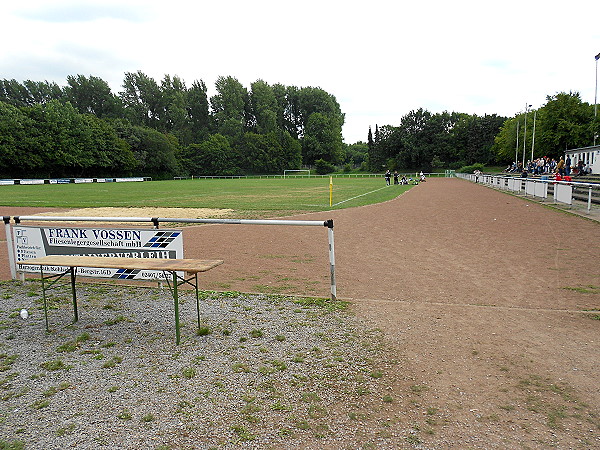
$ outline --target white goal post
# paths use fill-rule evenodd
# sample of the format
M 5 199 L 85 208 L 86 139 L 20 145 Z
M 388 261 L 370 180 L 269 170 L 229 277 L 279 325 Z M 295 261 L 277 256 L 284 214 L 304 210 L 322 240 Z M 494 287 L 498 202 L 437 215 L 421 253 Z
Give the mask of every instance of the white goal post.
M 292 173 L 295 175 L 299 172 L 303 172 L 310 176 L 310 169 L 297 169 L 293 170 L 289 169 L 291 170 L 284 170 L 284 175 L 283 173 L 284 178 Z M 301 175 L 303 174 L 298 174 Z

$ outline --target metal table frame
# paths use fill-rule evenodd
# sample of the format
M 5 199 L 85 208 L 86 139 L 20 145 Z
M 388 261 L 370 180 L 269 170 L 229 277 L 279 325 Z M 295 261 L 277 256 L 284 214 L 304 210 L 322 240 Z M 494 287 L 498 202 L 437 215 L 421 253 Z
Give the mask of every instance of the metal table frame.
M 40 266 L 40 272 L 46 331 L 49 331 L 49 324 L 46 291 L 54 286 L 60 279 L 69 274 L 72 297 L 74 316 L 73 324 L 79 320 L 76 288 L 77 268 L 80 266 L 73 264 L 57 264 L 55 260 L 51 263 L 45 262 L 44 258 L 38 258 L 34 260 L 25 260 L 18 263 L 21 264 L 34 264 Z M 201 269 L 191 269 L 191 274 L 188 278 L 180 276 L 177 272 L 186 270 L 168 270 L 152 266 L 156 270 L 162 271 L 166 282 L 173 298 L 175 318 L 176 344 L 180 345 L 179 293 L 178 295 L 178 287 L 185 284 L 191 285 L 195 289 L 198 329 L 201 326 L 200 319 L 199 290 L 198 285 L 198 272 L 203 271 L 207 271 L 224 261 L 216 260 L 218 261 L 198 261 L 205 263 L 210 263 L 208 268 L 204 267 Z M 54 265 L 68 267 L 65 271 L 57 274 L 47 275 L 44 274 L 44 265 Z M 180 261 L 196 261 L 194 260 L 177 260 Z M 48 285 L 47 280 L 52 280 Z M 119 267 L 122 268 L 129 268 L 131 267 Z M 121 264 L 123 266 L 127 264 Z

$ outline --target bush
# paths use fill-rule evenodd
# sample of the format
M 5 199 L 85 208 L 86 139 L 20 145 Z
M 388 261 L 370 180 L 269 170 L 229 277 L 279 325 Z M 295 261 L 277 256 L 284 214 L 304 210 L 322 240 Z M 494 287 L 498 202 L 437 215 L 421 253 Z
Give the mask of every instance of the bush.
M 458 171 L 458 172 L 463 173 L 472 173 L 477 170 L 481 171 L 482 173 L 484 170 L 484 164 L 480 163 L 474 163 L 474 164 L 467 166 L 462 166 Z
M 320 159 L 315 161 L 315 170 L 317 174 L 322 175 L 333 173 L 335 171 L 335 167 L 330 163 L 322 159 Z
M 449 169 L 456 170 L 458 171 L 460 168 L 466 165 L 466 162 L 464 161 L 455 161 L 457 162 L 453 162 L 449 163 Z

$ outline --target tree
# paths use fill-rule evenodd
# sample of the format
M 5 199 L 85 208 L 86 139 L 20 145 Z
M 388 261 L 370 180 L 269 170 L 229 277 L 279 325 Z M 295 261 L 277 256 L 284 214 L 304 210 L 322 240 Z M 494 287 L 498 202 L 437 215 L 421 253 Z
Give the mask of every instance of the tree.
M 123 84 L 124 89 L 120 94 L 125 110 L 125 117 L 135 125 L 141 125 L 157 129 L 160 129 L 161 115 L 163 102 L 161 90 L 156 82 L 151 78 L 139 70 L 135 73 L 126 72 Z
M 209 135 L 209 106 L 207 94 L 207 89 L 205 84 L 201 79 L 193 82 L 191 87 L 186 94 L 186 104 L 190 127 L 191 129 L 191 141 L 197 143 L 202 141 Z
M 458 114 L 454 113 L 454 117 L 449 117 L 449 122 L 452 127 L 451 134 L 453 139 L 452 146 L 456 149 L 455 160 L 457 159 L 465 164 L 472 164 L 477 162 L 487 164 L 494 162 L 496 158 L 495 152 L 492 150 L 495 137 L 499 132 L 506 118 L 495 115 L 485 115 L 481 117 L 476 115 Z
M 249 133 L 245 133 L 243 142 L 241 146 L 244 152 L 238 151 L 241 168 L 245 171 L 252 173 L 281 173 L 286 169 L 295 169 L 301 166 L 301 149 L 300 144 L 285 131 L 283 132 L 273 132 L 265 134 Z
M 220 76 L 216 81 L 215 86 L 218 93 L 211 97 L 210 101 L 212 109 L 216 132 L 232 139 L 241 138 L 246 126 L 246 114 L 248 99 L 248 92 L 236 78 L 230 76 L 226 77 Z
M 273 90 L 277 103 L 277 121 L 278 127 L 286 131 L 296 140 L 302 134 L 303 124 L 300 111 L 299 90 L 296 86 L 286 86 L 279 84 L 273 85 Z
M 262 80 L 258 80 L 251 84 L 250 100 L 251 108 L 251 124 L 253 129 L 260 134 L 265 134 L 278 131 L 278 106 L 277 99 L 273 90 L 267 83 Z
M 0 100 L 17 107 L 30 106 L 37 104 L 45 104 L 52 100 L 63 100 L 63 93 L 60 87 L 55 83 L 51 83 L 46 81 L 42 82 L 35 82 L 28 79 L 22 84 L 15 80 L 7 80 L 5 79 L 0 81 Z
M 302 127 L 299 134 L 302 138 L 303 159 L 306 164 L 311 164 L 318 159 L 323 159 L 333 164 L 341 162 L 344 156 L 343 151 L 341 130 L 344 122 L 344 116 L 334 96 L 319 88 L 306 87 L 298 90 L 298 106 Z
M 180 142 L 184 145 L 187 145 L 193 141 L 193 134 L 190 117 L 188 113 L 188 107 L 187 103 L 188 97 L 188 92 L 184 82 L 179 77 L 175 76 L 165 75 L 160 85 L 161 99 L 159 121 L 159 130 L 174 136 Z
M 493 151 L 495 152 L 497 160 L 505 163 L 518 161 L 519 150 L 517 147 L 517 136 L 519 117 L 506 119 L 494 139 Z
M 344 144 L 345 148 L 345 158 L 343 162 L 352 166 L 361 166 L 363 162 L 368 161 L 368 145 L 361 141 L 348 145 Z
M 8 130 L 0 142 L 4 149 L 2 172 L 15 171 L 25 174 L 37 169 L 36 175 L 72 176 L 103 173 L 128 173 L 135 170 L 144 175 L 169 178 L 183 167 L 180 163 L 205 170 L 212 167 L 223 173 L 237 173 L 241 171 L 274 173 L 300 167 L 303 158 L 309 162 L 322 158 L 331 163 L 347 162 L 341 134 L 344 116 L 334 96 L 319 88 L 301 88 L 279 84 L 271 85 L 260 79 L 251 84 L 249 91 L 234 77 L 219 77 L 215 84 L 216 94 L 209 99 L 205 82 L 195 80 L 189 90 L 181 78 L 166 74 L 160 84 L 141 71 L 125 73 L 122 92 L 113 96 L 107 83 L 98 77 L 79 75 L 67 76 L 67 85 L 62 89 L 54 83 L 26 81 L 23 85 L 15 80 L 1 80 L 0 85 L 0 101 L 18 108 L 11 110 L 3 106 L 4 122 L 2 126 Z M 204 159 L 200 161 L 194 143 L 202 144 L 202 159 L 207 155 L 218 157 L 220 162 L 213 164 Z M 8 160 L 16 161 L 25 154 L 18 166 Z M 223 146 L 222 137 L 228 139 L 228 146 Z M 211 132 L 219 136 L 211 140 Z
M 199 144 L 191 144 L 185 151 L 185 159 L 188 163 L 187 169 L 193 175 L 236 175 L 240 173 L 239 169 L 236 165 L 236 161 L 233 155 L 231 147 L 228 140 L 225 136 L 219 134 L 215 134 L 210 136 L 207 140 Z
M 57 101 L 51 101 L 42 107 L 45 121 L 38 122 L 42 139 L 47 145 L 43 154 L 45 167 L 50 168 L 50 172 L 59 176 L 82 176 L 86 169 L 94 165 L 93 157 L 88 150 L 88 145 L 90 138 L 90 133 L 81 116 L 70 103 L 62 104 Z
M 75 76 L 67 76 L 67 86 L 63 89 L 64 93 L 64 98 L 68 101 L 81 113 L 93 114 L 100 118 L 111 117 L 115 118 L 123 115 L 122 105 L 120 99 L 112 93 L 108 83 L 97 77 L 91 76 L 88 78 L 82 75 Z
M 322 113 L 315 112 L 309 116 L 305 127 L 304 136 L 302 139 L 302 146 L 303 160 L 305 164 L 312 164 L 318 159 L 323 159 L 333 164 L 343 161 L 341 130 L 335 118 L 326 115 Z
M 401 149 L 396 159 L 400 167 L 425 170 L 430 169 L 430 164 L 435 151 L 438 147 L 440 140 L 436 134 L 442 121 L 432 121 L 432 114 L 428 111 L 421 108 L 410 112 L 402 118 L 399 128 L 402 144 Z
M 129 145 L 137 163 L 136 169 L 141 175 L 162 178 L 170 178 L 179 171 L 178 154 L 178 143 L 174 136 L 162 133 L 150 128 L 136 125 L 131 125 L 128 121 L 120 120 L 112 123 L 117 133 L 118 137 L 122 139 Z
M 589 146 L 593 141 L 594 127 L 593 106 L 581 101 L 579 93 L 562 93 L 547 97 L 547 103 L 537 110 L 535 115 L 536 127 L 534 157 L 548 156 L 557 159 L 568 149 Z M 530 150 L 532 146 L 534 115 L 530 112 L 526 116 L 523 112 L 512 118 L 505 120 L 496 137 L 493 148 L 498 160 L 507 163 L 515 160 L 515 149 L 519 160 L 525 147 L 525 160 L 531 159 Z M 517 140 L 517 125 L 519 125 L 519 148 L 516 148 Z M 525 123 L 526 117 L 528 134 L 524 137 Z
M 32 131 L 34 123 L 29 117 L 18 108 L 5 102 L 0 102 L 0 174 L 7 177 L 21 177 L 39 170 L 43 165 L 43 159 L 35 147 L 31 146 L 33 134 Z
M 93 161 L 92 165 L 87 169 L 87 175 L 92 176 L 113 176 L 116 174 L 128 174 L 137 167 L 138 164 L 129 144 L 118 137 L 116 131 L 109 123 L 90 114 L 81 116 L 84 124 L 89 131 L 89 140 L 86 145 Z
M 566 93 L 562 92 L 552 96 L 547 96 L 547 103 L 543 106 L 538 114 L 539 121 L 536 125 L 536 147 L 540 156 L 548 155 L 558 158 L 568 149 L 589 146 L 593 141 L 593 106 L 581 101 L 580 93 L 574 92 Z M 529 124 L 527 129 L 531 130 Z

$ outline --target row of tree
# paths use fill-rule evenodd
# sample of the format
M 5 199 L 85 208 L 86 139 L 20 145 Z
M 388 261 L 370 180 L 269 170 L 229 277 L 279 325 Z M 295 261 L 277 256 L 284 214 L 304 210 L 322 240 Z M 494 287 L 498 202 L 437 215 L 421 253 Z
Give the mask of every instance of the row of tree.
M 403 116 L 399 126 L 384 126 L 380 128 L 376 126 L 374 136 L 370 128 L 368 138 L 369 166 L 372 171 L 379 171 L 386 169 L 418 169 L 428 171 L 445 167 L 455 168 L 474 162 L 490 163 L 496 159 L 492 149 L 494 138 L 506 119 L 495 115 L 480 116 L 445 112 L 436 114 L 420 109 Z
M 497 156 L 498 161 L 505 162 L 520 161 L 524 158 L 525 162 L 531 159 L 531 152 L 533 148 L 533 159 L 545 156 L 557 159 L 564 155 L 566 150 L 591 146 L 594 142 L 594 136 L 600 136 L 600 120 L 595 113 L 595 105 L 583 102 L 579 93 L 574 92 L 566 93 L 562 92 L 551 96 L 547 96 L 546 103 L 538 109 L 519 113 L 514 117 L 506 120 L 495 139 L 493 150 Z
M 256 173 L 277 173 L 318 162 L 318 168 L 344 164 L 347 169 L 359 166 L 377 172 L 388 169 L 429 171 L 444 168 L 455 168 L 476 163 L 503 164 L 522 158 L 524 148 L 528 160 L 533 147 L 534 157 L 547 156 L 558 158 L 567 149 L 590 145 L 600 132 L 600 122 L 594 115 L 594 106 L 582 101 L 578 93 L 561 93 L 547 97 L 547 103 L 537 110 L 520 113 L 512 118 L 489 115 L 480 116 L 454 112 L 432 113 L 423 109 L 412 111 L 401 118 L 399 125 L 386 125 L 368 130 L 367 143 L 343 144 L 341 133 L 344 116 L 334 96 L 319 88 L 271 85 L 261 80 L 252 83 L 249 90 L 233 77 L 218 77 L 214 95 L 209 98 L 204 81 L 194 81 L 189 88 L 179 77 L 166 75 L 160 83 L 140 71 L 125 74 L 122 91 L 115 95 L 106 82 L 98 77 L 69 76 L 65 87 L 47 82 L 0 80 L 0 177 L 99 176 L 140 175 L 164 178 L 180 175 L 230 175 Z
M 61 88 L 57 83 L 8 80 L 0 80 L 0 175 L 14 177 L 39 176 L 75 176 L 134 173 L 158 177 L 181 175 L 261 173 L 280 173 L 285 169 L 295 169 L 322 159 L 338 165 L 346 161 L 341 132 L 344 116 L 334 96 L 319 88 L 271 85 L 261 80 L 252 83 L 249 90 L 233 77 L 219 77 L 216 82 L 216 94 L 209 98 L 203 81 L 196 81 L 188 88 L 180 78 L 166 75 L 160 84 L 140 71 L 125 74 L 122 92 L 115 96 L 105 81 L 97 77 L 69 76 L 65 87 Z
M 519 113 L 513 119 L 490 114 L 482 116 L 446 112 L 434 114 L 426 110 L 418 109 L 403 116 L 398 126 L 376 126 L 374 133 L 369 128 L 368 143 L 368 161 L 370 170 L 379 171 L 386 169 L 420 169 L 428 171 L 443 168 L 455 169 L 476 163 L 489 164 L 504 164 L 525 158 L 525 162 L 530 159 L 532 150 L 534 159 L 544 156 L 558 158 L 564 154 L 565 150 L 593 145 L 594 135 L 600 135 L 600 121 L 595 115 L 595 106 L 582 101 L 579 94 L 571 92 L 548 96 L 544 105 L 538 109 Z

